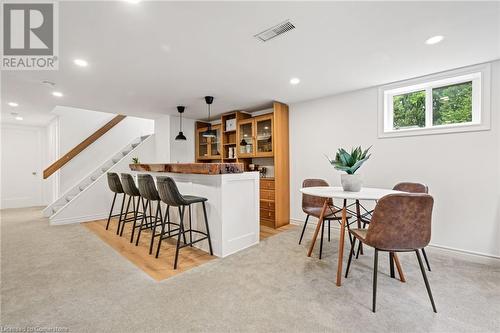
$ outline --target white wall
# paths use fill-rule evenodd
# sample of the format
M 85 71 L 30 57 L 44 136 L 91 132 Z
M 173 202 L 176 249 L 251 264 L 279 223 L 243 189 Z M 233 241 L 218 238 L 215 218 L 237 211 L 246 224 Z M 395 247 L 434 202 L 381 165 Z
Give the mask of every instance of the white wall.
M 179 116 L 164 116 L 155 120 L 155 136 L 156 154 L 155 161 L 151 162 L 164 163 L 187 163 L 194 162 L 195 158 L 195 141 L 194 132 L 195 120 L 186 118 L 183 118 L 183 132 L 187 139 L 186 141 L 176 141 L 175 138 L 179 131 Z
M 59 193 L 63 193 L 105 161 L 111 156 L 124 147 L 134 139 L 140 136 L 154 133 L 154 121 L 149 119 L 139 118 L 128 116 L 105 134 L 95 143 L 89 146 L 77 156 L 61 168 L 59 178 Z M 53 112 L 58 116 L 59 151 L 58 156 L 62 156 L 117 115 L 112 114 L 68 107 L 61 107 L 57 106 Z
M 301 220 L 305 217 L 301 209 L 301 196 L 298 189 L 305 178 L 325 178 L 331 185 L 340 186 L 340 173 L 333 169 L 322 154 L 333 156 L 338 147 L 366 146 L 373 145 L 371 158 L 360 170 L 366 186 L 390 188 L 399 181 L 416 181 L 426 183 L 435 199 L 433 219 L 433 231 L 431 244 L 500 257 L 500 95 L 500 61 L 492 63 L 492 104 L 491 131 L 379 139 L 377 135 L 377 118 L 378 96 L 377 87 L 290 105 L 291 219 Z

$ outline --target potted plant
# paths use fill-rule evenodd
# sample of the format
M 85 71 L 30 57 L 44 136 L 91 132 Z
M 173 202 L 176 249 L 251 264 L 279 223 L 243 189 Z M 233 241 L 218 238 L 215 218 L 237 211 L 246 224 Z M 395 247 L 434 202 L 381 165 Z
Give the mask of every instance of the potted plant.
M 341 148 L 337 152 L 334 161 L 327 157 L 331 165 L 333 165 L 335 169 L 346 172 L 346 173 L 341 175 L 341 183 L 344 191 L 357 192 L 361 191 L 362 180 L 359 174 L 354 174 L 361 166 L 371 155 L 367 154 L 371 147 L 363 151 L 361 147 L 352 148 L 349 154 L 345 149 Z
M 139 158 L 138 157 L 134 157 L 133 159 L 132 157 L 132 163 L 135 164 L 139 164 L 140 162 L 139 163 Z

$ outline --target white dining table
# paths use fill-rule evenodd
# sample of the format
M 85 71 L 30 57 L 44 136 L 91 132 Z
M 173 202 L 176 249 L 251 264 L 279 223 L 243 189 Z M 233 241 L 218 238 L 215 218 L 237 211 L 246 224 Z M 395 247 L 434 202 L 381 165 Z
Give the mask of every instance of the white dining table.
M 339 199 L 343 200 L 339 243 L 338 252 L 338 262 L 336 282 L 336 286 L 341 286 L 342 270 L 345 235 L 345 230 L 347 223 L 347 200 L 355 200 L 357 217 L 359 227 L 360 219 L 360 200 L 372 201 L 376 201 L 385 196 L 391 194 L 404 193 L 402 192 L 388 189 L 363 187 L 359 192 L 353 192 L 345 191 L 340 187 L 308 187 L 300 189 L 300 193 L 325 199 L 315 231 L 308 252 L 309 258 L 312 254 L 318 234 L 321 229 L 329 204 L 330 199 Z M 393 258 L 398 270 L 401 281 L 404 282 L 404 276 L 397 256 L 394 252 Z M 392 264 L 392 255 L 391 257 L 391 266 Z

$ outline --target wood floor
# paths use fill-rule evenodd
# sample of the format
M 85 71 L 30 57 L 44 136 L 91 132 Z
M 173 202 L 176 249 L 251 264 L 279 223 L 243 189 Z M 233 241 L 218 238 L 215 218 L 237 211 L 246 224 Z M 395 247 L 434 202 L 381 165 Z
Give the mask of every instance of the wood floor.
M 107 220 L 102 220 L 82 223 L 82 225 L 97 236 L 116 251 L 143 271 L 156 281 L 160 281 L 206 263 L 206 262 L 218 258 L 194 247 L 187 247 L 180 250 L 177 270 L 173 270 L 173 265 L 175 253 L 175 240 L 163 240 L 158 260 L 154 255 L 149 255 L 149 249 L 151 234 L 150 230 L 143 230 L 138 247 L 134 243 L 130 243 L 131 229 L 131 223 L 127 223 L 122 237 L 116 236 L 117 219 L 113 219 L 110 224 L 109 230 L 105 230 Z M 260 239 L 262 240 L 297 226 L 288 225 L 277 229 L 261 226 L 260 235 Z M 155 252 L 157 242 L 155 242 L 154 250 Z

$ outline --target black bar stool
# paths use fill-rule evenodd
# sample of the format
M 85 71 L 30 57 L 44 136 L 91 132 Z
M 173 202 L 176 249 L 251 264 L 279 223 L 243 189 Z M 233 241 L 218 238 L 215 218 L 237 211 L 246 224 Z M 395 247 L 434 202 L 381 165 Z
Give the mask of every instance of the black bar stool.
M 169 206 L 178 207 L 180 216 L 178 237 L 176 246 L 176 250 L 174 264 L 174 269 L 177 268 L 179 250 L 184 247 L 189 246 L 206 239 L 208 240 L 210 254 L 213 255 L 212 246 L 210 236 L 205 202 L 208 200 L 202 197 L 187 195 L 181 195 L 175 182 L 171 177 L 157 177 L 157 182 L 158 190 L 161 200 Z M 201 231 L 192 229 L 191 222 L 191 205 L 196 203 L 202 203 L 206 229 L 206 233 Z M 189 229 L 185 231 L 183 224 L 184 212 L 186 206 L 188 206 L 189 212 Z M 193 233 L 202 234 L 204 237 L 194 240 L 192 238 Z M 159 250 L 164 232 L 164 226 L 162 226 L 162 235 L 160 238 L 157 253 Z M 184 237 L 184 245 L 180 244 L 181 233 Z M 189 232 L 189 243 L 186 242 L 185 234 Z
M 114 195 L 109 215 L 106 226 L 106 230 L 108 230 L 111 218 L 119 216 L 118 229 L 121 222 L 124 204 L 126 195 L 125 194 L 119 177 L 117 173 L 109 172 L 107 174 L 108 185 L 111 191 L 114 192 Z M 119 194 L 123 194 L 123 198 L 120 211 L 120 214 L 113 214 L 113 210 L 116 198 Z
M 148 174 L 139 174 L 138 179 L 139 191 L 143 205 L 143 210 L 144 214 L 141 220 L 140 225 L 136 228 L 139 228 L 136 242 L 136 246 L 138 246 L 142 230 L 147 229 L 151 229 L 152 231 L 151 244 L 150 242 L 149 254 L 152 254 L 152 250 L 154 241 L 155 230 L 159 223 L 163 222 L 162 215 L 160 203 L 161 201 L 152 176 Z M 152 201 L 157 203 L 155 215 L 152 215 Z M 149 206 L 149 215 L 147 215 L 148 208 Z M 134 222 L 134 224 L 134 230 L 136 227 Z
M 132 232 L 130 240 L 130 244 L 133 242 L 134 234 L 136 227 L 136 221 L 143 216 L 145 212 L 140 212 L 139 210 L 141 199 L 139 190 L 136 185 L 134 179 L 131 174 L 123 173 L 122 172 L 121 177 L 122 186 L 125 194 L 129 196 L 129 199 L 126 208 L 125 214 L 123 219 L 122 219 L 120 235 L 121 236 L 123 235 L 124 227 L 127 222 L 133 222 L 132 228 Z M 127 218 L 129 211 L 130 202 L 132 199 L 132 205 L 134 216 L 131 218 Z M 137 203 L 135 202 L 137 197 Z

